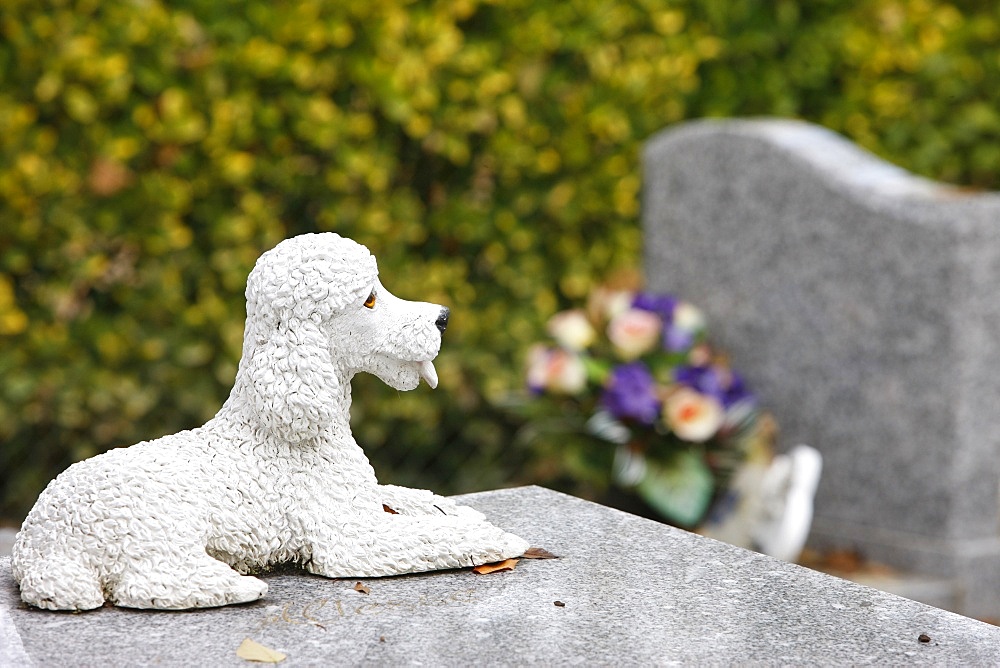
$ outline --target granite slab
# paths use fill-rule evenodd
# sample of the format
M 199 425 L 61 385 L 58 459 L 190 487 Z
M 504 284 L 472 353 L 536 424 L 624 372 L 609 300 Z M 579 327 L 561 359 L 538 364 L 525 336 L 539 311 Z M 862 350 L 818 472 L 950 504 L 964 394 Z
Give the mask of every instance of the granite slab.
M 634 665 L 764 663 L 804 665 L 979 665 L 1000 663 L 1000 628 L 536 486 L 461 496 L 500 525 L 561 557 L 555 560 L 522 560 L 513 571 L 483 575 L 461 570 L 363 581 L 370 594 L 355 592 L 353 580 L 329 580 L 294 572 L 268 575 L 268 597 L 254 604 L 189 612 L 144 612 L 107 607 L 88 613 L 55 613 L 29 609 L 21 604 L 6 558 L 0 560 L 0 666 L 247 665 L 235 652 L 246 637 L 287 655 L 283 666 L 330 665 Z

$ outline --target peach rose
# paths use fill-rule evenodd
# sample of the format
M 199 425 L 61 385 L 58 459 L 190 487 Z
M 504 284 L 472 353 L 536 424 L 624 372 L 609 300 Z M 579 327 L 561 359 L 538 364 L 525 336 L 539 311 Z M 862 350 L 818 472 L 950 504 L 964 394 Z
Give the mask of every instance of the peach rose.
M 695 443 L 705 442 L 714 436 L 722 425 L 724 417 L 724 409 L 716 399 L 702 394 L 690 388 L 682 387 L 669 395 L 664 404 L 664 419 L 672 431 L 683 440 Z
M 662 326 L 662 321 L 655 313 L 638 309 L 629 309 L 614 316 L 608 326 L 607 333 L 609 339 L 621 357 L 626 360 L 633 360 L 645 353 L 651 351 L 659 345 Z

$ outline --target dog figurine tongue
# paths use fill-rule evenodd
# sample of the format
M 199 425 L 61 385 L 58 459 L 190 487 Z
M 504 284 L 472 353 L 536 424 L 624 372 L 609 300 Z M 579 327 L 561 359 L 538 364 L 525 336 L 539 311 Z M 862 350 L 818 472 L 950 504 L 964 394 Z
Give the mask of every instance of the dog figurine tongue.
M 70 466 L 43 490 L 16 537 L 11 568 L 25 603 L 52 610 L 88 610 L 110 603 L 133 608 L 176 609 L 218 606 L 255 600 L 266 595 L 267 583 L 253 575 L 281 563 L 298 564 L 308 572 L 333 578 L 381 576 L 480 565 L 519 556 L 528 548 L 528 542 L 489 523 L 481 513 L 424 490 L 379 484 L 371 465 L 352 436 L 349 419 L 351 377 L 369 371 L 397 390 L 415 389 L 422 378 L 433 389 L 439 381 L 432 361 L 439 351 L 449 312 L 440 305 L 398 299 L 380 284 L 376 260 L 364 246 L 333 233 L 301 235 L 284 241 L 260 257 L 246 282 L 247 315 L 242 356 L 233 389 L 216 416 L 200 427 L 105 453 Z
M 425 361 L 420 363 L 420 369 L 419 371 L 420 375 L 432 389 L 436 389 L 438 382 L 438 378 L 436 370 L 432 361 Z

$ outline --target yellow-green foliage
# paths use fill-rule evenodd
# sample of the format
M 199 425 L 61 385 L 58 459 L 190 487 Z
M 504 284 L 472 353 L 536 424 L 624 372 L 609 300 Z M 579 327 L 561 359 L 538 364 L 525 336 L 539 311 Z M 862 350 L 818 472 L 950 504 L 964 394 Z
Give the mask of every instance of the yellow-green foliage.
M 579 300 L 607 271 L 638 261 L 639 149 L 645 137 L 672 122 L 707 115 L 781 114 L 814 119 L 923 174 L 994 187 L 1000 173 L 1000 13 L 930 0 L 815 1 L 689 0 L 494 0 L 309 0 L 4 0 L 0 5 L 0 378 L 0 513 L 18 517 L 49 478 L 73 460 L 200 423 L 213 414 L 229 389 L 240 353 L 244 279 L 258 254 L 285 236 L 332 229 L 367 244 L 378 256 L 385 285 L 401 296 L 450 304 L 454 312 L 440 360 L 441 388 L 397 395 L 366 379 L 357 382 L 355 431 L 385 477 L 403 482 L 423 481 L 445 491 L 510 481 L 527 454 L 506 451 L 512 427 L 497 406 L 521 381 L 520 352 L 540 335 L 541 322 L 568 300 Z M 443 444 L 447 451 L 430 473 L 421 469 Z M 530 462 L 535 475 L 559 464 Z

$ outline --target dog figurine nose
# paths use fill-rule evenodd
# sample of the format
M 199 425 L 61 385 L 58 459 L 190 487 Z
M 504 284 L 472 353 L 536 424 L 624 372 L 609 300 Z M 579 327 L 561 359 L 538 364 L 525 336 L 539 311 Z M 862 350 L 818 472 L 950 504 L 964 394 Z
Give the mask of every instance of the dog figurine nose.
M 435 324 L 441 333 L 443 334 L 447 326 L 448 321 L 450 313 L 450 310 L 446 307 L 442 307 L 439 316 L 435 322 Z

